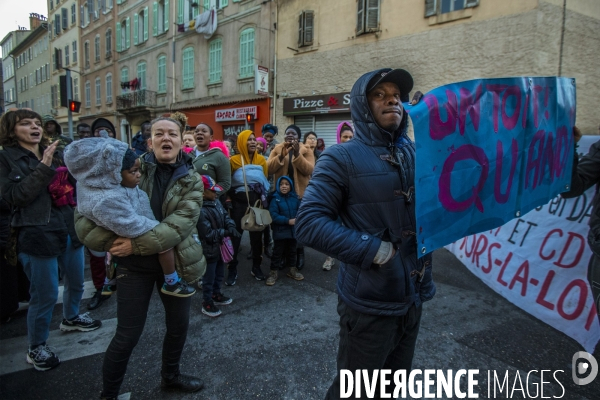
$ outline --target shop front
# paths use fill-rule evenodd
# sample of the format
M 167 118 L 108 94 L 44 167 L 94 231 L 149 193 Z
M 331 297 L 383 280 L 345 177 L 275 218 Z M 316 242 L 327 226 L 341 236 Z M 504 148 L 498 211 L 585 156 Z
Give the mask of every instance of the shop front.
M 204 123 L 210 126 L 213 130 L 215 140 L 223 140 L 228 138 L 236 140 L 239 133 L 246 129 L 247 124 L 249 129 L 260 134 L 263 125 L 269 123 L 270 119 L 270 98 L 261 96 L 254 99 L 243 101 L 232 101 L 228 103 L 215 104 L 207 106 L 195 108 L 181 109 L 180 111 L 186 114 L 189 126 L 194 127 L 200 123 Z M 245 120 L 249 114 L 250 121 Z
M 337 143 L 336 132 L 338 124 L 344 121 L 350 121 L 350 93 L 332 93 L 314 96 L 287 98 L 283 100 L 283 116 L 294 117 L 294 124 L 300 128 L 303 134 L 309 131 L 314 131 L 318 137 L 323 139 L 327 148 Z

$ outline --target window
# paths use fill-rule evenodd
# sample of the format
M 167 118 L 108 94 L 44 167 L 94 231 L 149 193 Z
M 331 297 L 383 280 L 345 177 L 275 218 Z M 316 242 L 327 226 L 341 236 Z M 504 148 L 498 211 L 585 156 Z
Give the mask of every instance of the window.
M 76 22 L 76 4 L 72 4 L 71 9 L 71 24 L 75 24 Z
M 314 20 L 314 11 L 303 11 L 299 16 L 299 26 L 298 47 L 309 46 L 313 44 Z
M 178 0 L 178 19 L 177 23 L 179 24 L 195 19 L 199 12 L 200 6 L 199 8 L 198 1 L 200 0 Z
M 240 68 L 239 72 L 240 78 L 251 77 L 254 75 L 254 28 L 249 28 L 242 31 L 240 37 Z
M 67 30 L 68 28 L 69 21 L 68 16 L 68 9 L 66 8 L 62 8 L 61 11 L 62 26 L 62 30 Z
M 221 81 L 222 68 L 222 39 L 216 39 L 211 41 L 209 45 L 209 83 L 215 83 Z
M 169 25 L 168 18 L 169 20 L 169 0 L 161 0 L 153 3 L 153 36 L 157 36 L 163 33 L 168 31 Z
M 95 80 L 95 91 L 96 105 L 99 106 L 101 105 L 101 80 L 98 76 Z
M 110 73 L 106 75 L 106 102 L 107 104 L 112 103 L 112 76 Z
M 82 28 L 87 26 L 88 25 L 90 21 L 89 16 L 88 4 L 87 3 L 80 7 L 80 18 L 81 26 Z
M 53 0 L 50 0 L 50 10 L 53 10 L 54 7 Z
M 52 108 L 57 108 L 58 106 L 58 94 L 57 85 L 52 85 L 51 88 L 51 104 Z
M 84 60 L 85 68 L 89 68 L 89 42 L 86 41 L 84 45 Z
M 140 62 L 137 66 L 137 78 L 139 82 L 139 89 L 144 91 L 147 87 L 146 76 L 146 63 L 144 62 Z
M 56 36 L 60 35 L 61 31 L 61 24 L 60 20 L 61 18 L 60 14 L 55 14 L 54 28 L 54 32 Z
M 116 25 L 117 30 L 116 33 L 117 51 L 119 52 L 127 50 L 130 46 L 130 20 L 128 16 L 127 18 L 120 23 Z
M 194 49 L 191 47 L 189 47 L 185 49 L 184 48 L 182 58 L 183 56 L 183 89 L 194 88 Z
M 65 48 L 65 65 L 69 66 L 69 45 L 66 45 Z
M 73 96 L 73 100 L 78 101 L 79 101 L 79 81 L 77 77 L 76 76 L 73 80 L 73 92 L 72 90 Z
M 379 0 L 358 0 L 357 3 L 358 7 L 357 16 L 357 21 L 356 34 L 358 35 L 366 33 L 378 31 L 379 27 L 379 8 L 380 4 Z
M 129 82 L 128 69 L 129 68 L 125 67 L 121 69 L 121 82 Z
M 166 91 L 166 56 L 163 55 L 158 58 L 158 92 L 161 93 L 165 93 Z
M 425 17 L 457 11 L 462 9 L 475 7 L 479 5 L 479 0 L 425 0 Z
M 108 29 L 106 33 L 106 44 L 105 42 L 106 50 L 106 58 L 110 58 L 112 54 L 112 33 L 111 29 Z
M 86 107 L 90 107 L 91 105 L 91 85 L 89 81 L 86 81 L 85 86 L 85 103 Z
M 146 7 L 138 14 L 134 14 L 134 44 L 137 45 L 145 42 L 148 38 L 148 7 Z
M 72 47 L 73 55 L 72 59 L 73 63 L 76 63 L 77 61 L 77 42 L 76 40 L 72 42 Z
M 45 66 L 46 76 L 46 80 L 49 80 L 50 78 L 50 71 L 48 62 Z
M 94 43 L 95 55 L 95 62 L 99 62 L 100 60 L 100 36 L 96 34 Z

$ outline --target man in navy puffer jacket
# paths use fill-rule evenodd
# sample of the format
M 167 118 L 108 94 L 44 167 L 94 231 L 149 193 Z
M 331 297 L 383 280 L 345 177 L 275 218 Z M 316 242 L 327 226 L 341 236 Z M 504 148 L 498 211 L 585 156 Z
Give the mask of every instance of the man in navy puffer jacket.
M 405 370 L 410 371 L 422 312 L 422 304 L 436 294 L 431 271 L 431 256 L 417 257 L 414 177 L 415 163 L 415 145 L 407 136 L 409 118 L 400 102 L 407 101 L 414 81 L 406 70 L 381 69 L 367 73 L 358 79 L 351 90 L 351 112 L 356 131 L 354 140 L 328 148 L 321 156 L 305 194 L 297 217 L 296 234 L 299 242 L 339 259 L 341 263 L 337 284 L 339 297 L 338 310 L 340 317 L 340 338 L 337 362 L 338 373 L 327 394 L 327 399 L 338 399 L 340 395 L 340 370 L 375 369 Z M 339 216 L 343 224 L 336 222 Z

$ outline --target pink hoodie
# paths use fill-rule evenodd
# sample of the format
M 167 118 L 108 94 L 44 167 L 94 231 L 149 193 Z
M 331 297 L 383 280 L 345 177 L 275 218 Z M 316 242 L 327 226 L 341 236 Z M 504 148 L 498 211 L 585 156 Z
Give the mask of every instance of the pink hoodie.
M 337 143 L 340 144 L 340 136 L 342 131 L 342 127 L 346 125 L 346 127 L 347 125 L 354 134 L 354 129 L 351 121 L 344 121 L 340 123 L 337 128 L 337 133 L 336 137 L 337 139 Z
M 222 141 L 215 141 L 217 140 L 210 142 L 209 148 L 211 149 L 213 148 L 217 148 L 221 150 L 228 159 L 230 157 L 228 148 L 227 147 Z

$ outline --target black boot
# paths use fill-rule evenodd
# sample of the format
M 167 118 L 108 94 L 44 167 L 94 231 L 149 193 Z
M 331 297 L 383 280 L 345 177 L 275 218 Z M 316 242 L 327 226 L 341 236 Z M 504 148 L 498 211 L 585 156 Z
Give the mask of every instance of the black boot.
M 256 280 L 260 281 L 264 281 L 266 278 L 261 269 L 260 265 L 256 266 L 253 266 L 251 273 L 255 278 Z
M 106 300 L 110 298 L 110 296 L 104 295 L 102 295 L 102 289 L 98 290 L 97 290 L 91 300 L 88 304 L 87 308 L 88 310 L 92 310 L 96 309 Z
M 165 390 L 174 390 L 184 392 L 194 392 L 198 391 L 203 388 L 204 384 L 197 378 L 189 375 L 180 374 L 175 377 L 171 379 L 165 379 L 163 376 L 161 383 L 161 388 Z
M 227 286 L 234 286 L 237 280 L 237 266 L 232 266 L 230 265 L 228 269 L 228 275 L 226 280 L 225 283 Z
M 304 265 L 304 247 L 299 247 L 296 249 L 297 253 L 296 267 L 299 271 L 303 269 Z

